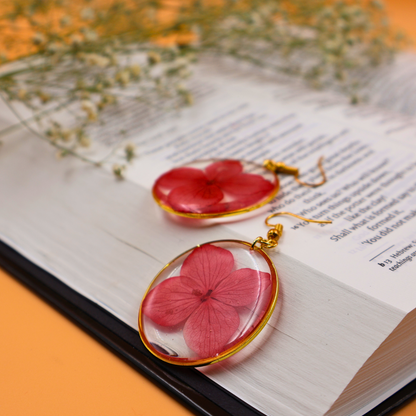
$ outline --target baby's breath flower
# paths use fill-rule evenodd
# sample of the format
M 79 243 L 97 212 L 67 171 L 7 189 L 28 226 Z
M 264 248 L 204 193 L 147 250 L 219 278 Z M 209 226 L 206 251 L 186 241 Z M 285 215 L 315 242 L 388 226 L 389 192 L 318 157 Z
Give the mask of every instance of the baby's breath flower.
M 82 44 L 83 42 L 83 38 L 80 33 L 75 33 L 71 35 L 69 39 L 72 46 L 78 46 Z
M 104 94 L 101 96 L 101 100 L 98 102 L 97 106 L 99 110 L 101 110 L 105 108 L 107 106 L 116 103 L 116 99 L 113 95 L 109 94 Z
M 103 50 L 104 54 L 109 55 L 110 55 L 114 54 L 114 50 L 113 49 L 110 45 L 106 45 Z
M 84 134 L 80 134 L 77 138 L 77 140 L 80 146 L 86 148 L 91 146 L 91 138 Z
M 149 65 L 155 65 L 161 62 L 162 58 L 160 54 L 154 51 L 149 51 L 147 55 Z
M 189 90 L 186 89 L 182 84 L 178 84 L 176 89 L 178 94 L 182 97 L 183 100 L 186 105 L 192 105 L 193 103 L 193 97 Z
M 46 131 L 46 135 L 53 141 L 55 141 L 60 137 L 60 133 L 59 128 L 55 127 L 57 126 L 52 126 Z
M 106 104 L 113 104 L 117 101 L 116 100 L 115 96 L 112 95 L 107 93 L 108 94 L 103 94 L 101 98 L 101 102 L 102 102 Z
M 85 100 L 89 100 L 91 96 L 90 92 L 85 90 L 84 91 L 80 91 L 78 95 L 80 99 Z
M 124 149 L 126 158 L 126 159 L 129 163 L 136 155 L 136 147 L 134 143 L 127 143 Z
M 185 79 L 189 78 L 192 74 L 190 70 L 188 68 L 184 67 L 182 69 L 181 67 L 178 73 L 178 76 L 183 79 Z
M 115 54 L 111 54 L 107 56 L 110 60 L 110 65 L 115 66 L 119 63 L 118 62 L 117 58 Z
M 22 88 L 20 89 L 19 89 L 17 93 L 17 97 L 21 100 L 25 100 L 27 97 L 27 90 L 23 88 Z
M 61 132 L 61 139 L 65 142 L 71 141 L 70 140 L 74 133 L 73 130 L 69 129 L 62 129 Z
M 84 20 L 93 20 L 95 17 L 95 12 L 92 8 L 88 7 L 81 10 L 81 19 Z
M 357 105 L 360 101 L 359 97 L 357 96 L 359 95 L 354 94 L 351 96 L 350 103 L 353 105 Z
M 87 53 L 82 55 L 83 60 L 89 65 L 95 65 L 100 67 L 103 68 L 107 67 L 110 63 L 110 59 L 107 57 L 100 55 L 96 53 Z
M 43 91 L 42 90 L 38 90 L 37 92 L 36 90 L 36 94 L 41 101 L 41 102 L 45 104 L 51 100 L 51 96 L 50 94 Z
M 81 103 L 81 107 L 84 112 L 86 112 L 88 120 L 91 121 L 96 121 L 97 119 L 97 108 L 95 104 L 92 101 L 88 100 L 82 100 Z
M 193 105 L 194 101 L 193 95 L 189 92 L 187 92 L 182 94 L 185 104 L 190 106 Z
M 61 43 L 56 42 L 52 42 L 48 44 L 47 45 L 46 50 L 51 53 L 55 53 L 63 51 L 64 47 Z
M 125 165 L 114 164 L 112 168 L 113 173 L 116 177 L 118 179 L 124 179 L 124 172 L 126 168 Z
M 60 20 L 60 26 L 62 27 L 66 27 L 70 25 L 72 21 L 71 17 L 67 15 L 63 16 Z
M 189 62 L 187 58 L 183 57 L 180 57 L 176 59 L 175 62 L 174 61 L 176 67 L 185 67 L 187 66 Z
M 125 69 L 124 70 L 117 72 L 115 79 L 118 82 L 123 86 L 125 86 L 129 83 L 130 79 L 130 74 L 129 70 Z
M 141 67 L 139 65 L 135 64 L 133 65 L 132 65 L 128 68 L 133 78 L 138 78 L 140 76 L 141 72 Z
M 91 29 L 85 29 L 84 32 L 84 38 L 86 42 L 94 42 L 98 40 L 98 36 L 97 32 Z
M 104 87 L 113 87 L 115 83 L 115 79 L 107 76 L 106 77 L 102 79 L 102 80 Z
M 32 38 L 32 40 L 35 45 L 43 45 L 45 44 L 47 39 L 46 39 L 45 35 L 39 32 L 37 32 Z

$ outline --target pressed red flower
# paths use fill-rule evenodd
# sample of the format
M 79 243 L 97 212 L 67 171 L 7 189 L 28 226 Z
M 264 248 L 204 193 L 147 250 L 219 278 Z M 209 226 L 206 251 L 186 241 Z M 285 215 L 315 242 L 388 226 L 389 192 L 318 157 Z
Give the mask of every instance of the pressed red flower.
M 239 334 L 235 334 L 240 324 L 239 308 L 252 305 L 259 301 L 260 295 L 270 284 L 270 274 L 247 268 L 234 270 L 234 259 L 231 252 L 222 248 L 207 244 L 193 250 L 184 262 L 181 268 L 180 275 L 166 279 L 149 292 L 143 304 L 143 313 L 155 323 L 162 326 L 171 327 L 184 323 L 183 334 L 186 343 L 190 349 L 197 353 L 200 358 L 214 357 L 228 348 L 230 340 L 234 344 L 233 334 L 238 340 L 248 332 L 246 328 Z
M 257 204 L 272 192 L 275 187 L 271 182 L 256 174 L 244 173 L 241 162 L 233 160 L 225 160 L 210 164 L 203 170 L 191 167 L 183 167 L 174 169 L 161 176 L 154 185 L 154 193 L 161 202 L 179 212 L 204 213 L 212 213 L 233 211 Z

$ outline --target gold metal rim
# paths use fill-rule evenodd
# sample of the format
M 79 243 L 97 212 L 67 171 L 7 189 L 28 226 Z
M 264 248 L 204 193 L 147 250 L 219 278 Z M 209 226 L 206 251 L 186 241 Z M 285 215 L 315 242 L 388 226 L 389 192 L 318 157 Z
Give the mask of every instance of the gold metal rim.
M 251 248 L 251 243 L 239 240 L 215 240 L 194 247 L 184 252 L 165 265 L 155 277 L 148 287 L 142 300 L 139 311 L 138 322 L 138 326 L 139 334 L 143 343 L 147 350 L 162 361 L 179 366 L 196 367 L 204 366 L 216 363 L 225 359 L 235 354 L 246 346 L 258 335 L 268 322 L 276 306 L 279 290 L 278 275 L 274 264 L 266 252 L 262 249 L 258 247 Z M 163 271 L 178 259 L 196 248 L 207 244 L 224 243 L 233 243 L 242 244 L 259 253 L 266 261 L 269 267 L 272 277 L 272 289 L 274 292 L 269 303 L 269 305 L 263 317 L 251 334 L 232 347 L 215 357 L 197 360 L 184 361 L 184 359 L 167 358 L 156 350 L 152 346 L 144 333 L 143 325 L 142 308 L 143 302 L 150 290 L 153 284 Z
M 263 166 L 253 162 L 242 160 L 238 160 L 241 162 L 253 165 L 263 169 L 269 173 L 271 173 L 274 175 L 275 183 L 275 188 L 267 199 L 263 201 L 258 204 L 254 205 L 244 208 L 238 210 L 215 213 L 188 213 L 177 211 L 170 207 L 162 203 L 160 199 L 156 195 L 155 190 L 153 185 L 152 192 L 153 198 L 160 207 L 167 212 L 175 215 L 187 218 L 202 219 L 217 218 L 221 218 L 239 215 L 253 211 L 262 207 L 269 203 L 277 194 L 280 188 L 280 182 L 278 177 L 276 173 L 263 167 Z M 193 163 L 201 163 L 210 161 L 215 162 L 226 160 L 232 160 L 230 159 L 212 159 L 208 160 L 197 160 Z

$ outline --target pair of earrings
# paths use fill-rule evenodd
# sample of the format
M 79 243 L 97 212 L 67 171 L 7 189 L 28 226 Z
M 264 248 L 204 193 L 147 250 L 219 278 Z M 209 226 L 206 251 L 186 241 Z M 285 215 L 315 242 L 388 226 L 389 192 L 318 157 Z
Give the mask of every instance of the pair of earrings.
M 267 238 L 257 237 L 252 243 L 238 240 L 224 240 L 208 242 L 192 248 L 174 259 L 161 270 L 151 283 L 142 301 L 139 313 L 139 334 L 145 346 L 153 355 L 168 363 L 184 366 L 201 366 L 216 363 L 236 353 L 253 340 L 262 330 L 273 313 L 278 295 L 278 275 L 274 264 L 265 250 L 276 247 L 283 232 L 282 224 L 271 224 L 269 220 L 279 215 L 290 215 L 311 223 L 330 223 L 330 221 L 319 221 L 307 219 L 288 212 L 270 214 L 264 222 L 270 227 Z M 279 188 L 278 172 L 290 173 L 303 186 L 321 186 L 326 180 L 321 158 L 317 164 L 323 178 L 319 184 L 306 183 L 299 180 L 299 171 L 280 162 L 266 161 L 263 167 L 247 162 L 225 160 L 198 162 L 169 171 L 160 177 L 154 185 L 153 194 L 157 203 L 169 213 L 191 218 L 214 218 L 247 213 L 265 205 L 275 196 Z

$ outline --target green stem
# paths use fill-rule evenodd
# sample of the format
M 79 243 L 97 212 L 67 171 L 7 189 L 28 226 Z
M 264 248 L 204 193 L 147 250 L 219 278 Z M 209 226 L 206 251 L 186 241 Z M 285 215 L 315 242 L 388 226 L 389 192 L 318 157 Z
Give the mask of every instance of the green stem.
M 29 131 L 41 139 L 47 142 L 56 148 L 77 158 L 83 161 L 95 166 L 99 166 L 101 162 L 96 162 L 79 154 L 72 149 L 65 147 L 54 141 L 49 139 L 48 138 L 31 127 L 29 123 L 24 119 L 19 114 L 10 103 L 7 99 L 4 98 L 3 94 L 0 94 L 2 100 L 13 113 L 17 118 L 22 125 Z

